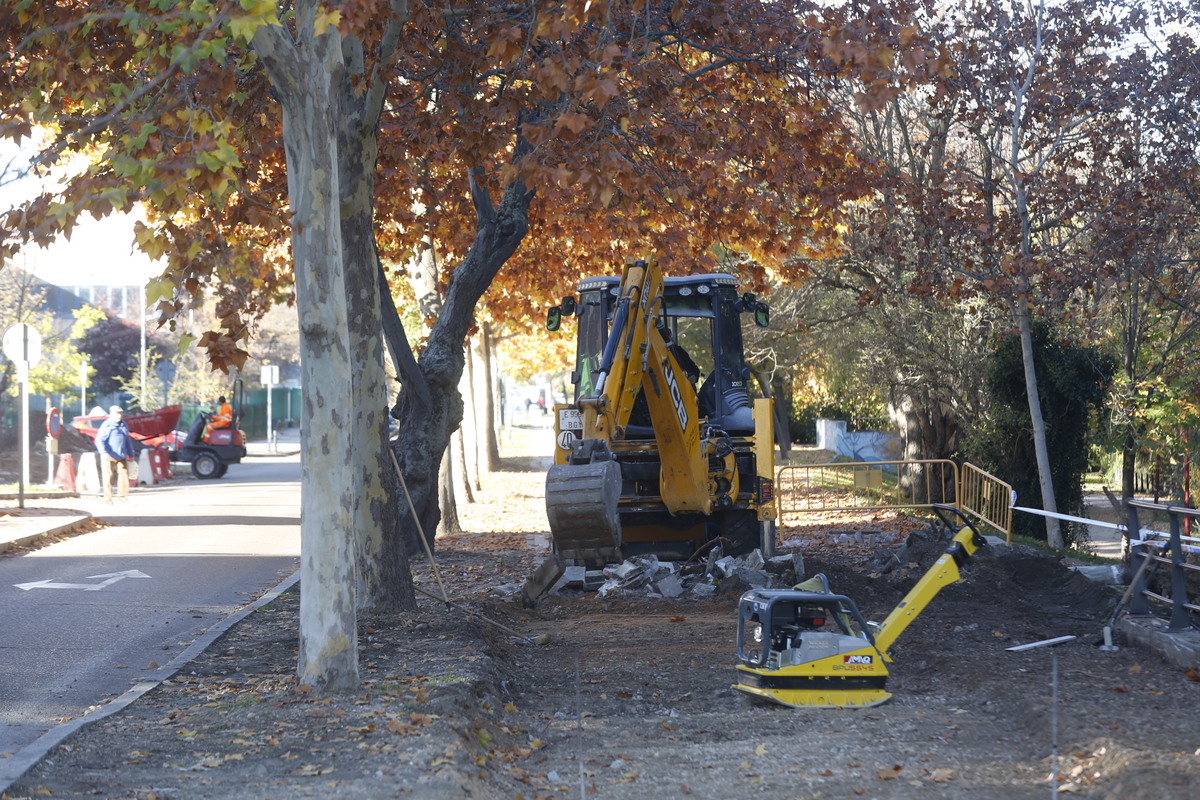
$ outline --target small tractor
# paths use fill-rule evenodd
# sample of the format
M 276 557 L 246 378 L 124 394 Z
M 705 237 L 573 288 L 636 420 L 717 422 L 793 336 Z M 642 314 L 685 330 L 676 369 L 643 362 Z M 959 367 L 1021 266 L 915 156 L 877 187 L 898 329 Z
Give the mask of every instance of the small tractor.
M 238 427 L 244 406 L 244 386 L 238 380 L 232 396 L 234 413 L 230 427 L 211 429 L 208 439 L 204 441 L 204 432 L 212 416 L 206 412 L 198 412 L 185 437 L 169 449 L 168 456 L 172 462 L 190 463 L 192 475 L 201 479 L 215 479 L 224 476 L 230 464 L 240 463 L 247 453 L 245 433 Z

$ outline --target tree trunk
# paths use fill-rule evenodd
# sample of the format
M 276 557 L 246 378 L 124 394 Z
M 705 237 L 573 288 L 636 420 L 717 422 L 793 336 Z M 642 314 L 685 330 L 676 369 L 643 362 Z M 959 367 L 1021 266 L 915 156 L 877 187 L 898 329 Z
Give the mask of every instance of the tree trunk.
M 439 536 L 461 533 L 462 531 L 457 512 L 457 502 L 454 490 L 454 473 L 451 454 L 453 446 L 447 448 L 443 455 L 439 475 L 439 504 L 441 515 L 438 532 Z
M 355 690 L 359 684 L 357 656 L 355 539 L 352 533 L 356 470 L 351 458 L 356 449 L 343 446 L 342 438 L 354 400 L 348 334 L 339 197 L 337 142 L 338 88 L 343 72 L 342 52 L 336 29 L 314 37 L 313 4 L 299 4 L 296 38 L 280 25 L 267 25 L 255 32 L 254 45 L 275 86 L 283 108 L 283 133 L 286 155 L 302 370 L 302 418 L 301 585 L 298 674 L 301 683 L 322 690 Z
M 477 405 L 480 411 L 482 427 L 478 434 L 481 450 L 482 469 L 488 472 L 498 471 L 500 465 L 500 459 L 497 432 L 499 428 L 499 421 L 497 417 L 497 406 L 498 384 L 495 374 L 494 353 L 494 340 L 491 324 L 485 323 L 481 327 L 478 339 L 478 373 L 480 388 Z
M 469 502 L 474 503 L 474 491 L 480 490 L 481 486 L 479 476 L 479 429 L 480 425 L 476 375 L 476 358 L 472 341 L 468 341 L 465 348 L 464 359 L 464 371 L 458 387 L 464 401 L 464 421 L 456 433 L 459 438 L 462 486 L 467 490 L 466 495 Z
M 1122 499 L 1132 499 L 1136 493 L 1136 459 L 1138 448 L 1138 439 L 1134 425 L 1132 421 L 1127 424 L 1122 446 L 1121 485 Z
M 1058 513 L 1046 440 L 1045 425 L 1041 409 L 1037 378 L 1035 368 L 1030 319 L 1027 304 L 1023 304 L 1016 314 L 1021 344 L 1027 394 L 1042 500 L 1042 509 L 1050 513 Z M 1059 522 L 1056 518 L 1046 516 L 1047 543 L 1051 548 L 1060 549 L 1065 547 Z
M 353 401 L 349 408 L 342 440 L 352 449 L 353 481 L 361 488 L 354 498 L 352 530 L 357 536 L 358 606 L 380 612 L 392 612 L 417 608 L 407 556 L 400 538 L 397 500 L 397 481 L 388 451 L 388 398 L 381 322 L 381 303 L 393 303 L 390 293 L 381 296 L 378 285 L 379 263 L 373 226 L 374 184 L 378 147 L 377 136 L 381 93 L 357 91 L 349 79 L 340 84 L 339 151 L 340 200 L 350 348 Z M 351 39 L 343 44 L 348 63 L 357 65 L 360 61 Z
M 452 463 L 457 475 L 456 485 L 462 486 L 462 495 L 465 502 L 471 504 L 476 503 L 468 462 L 468 451 L 462 426 L 453 433 L 449 449 L 453 454 Z
M 444 387 L 436 388 L 420 362 L 414 357 L 407 341 L 401 337 L 396 348 L 410 357 L 396 361 L 401 387 L 391 414 L 400 422 L 400 431 L 392 447 L 408 490 L 405 505 L 411 500 L 412 508 L 406 508 L 408 516 L 401 527 L 403 543 L 409 552 L 424 552 L 419 532 L 424 530 L 427 544 L 432 550 L 440 521 L 437 499 L 439 456 L 436 463 L 429 457 L 430 449 L 438 446 L 430 436 L 450 419 L 461 418 L 461 399 L 448 397 Z M 432 242 L 426 240 L 424 248 L 410 267 L 408 279 L 414 294 L 419 312 L 424 319 L 435 319 L 442 313 L 444 299 L 437 289 L 439 270 L 436 251 Z M 432 452 L 443 453 L 444 446 Z M 452 423 L 451 432 L 458 423 Z
M 1123 364 L 1128 383 L 1127 392 L 1126 427 L 1122 445 L 1122 461 L 1121 484 L 1123 500 L 1133 498 L 1136 493 L 1136 462 L 1139 440 L 1136 411 L 1136 401 L 1138 378 L 1138 342 L 1143 334 L 1142 327 L 1143 320 L 1140 311 L 1141 283 L 1139 274 L 1127 264 L 1125 272 L 1126 281 L 1129 287 L 1125 315 Z
M 434 325 L 417 365 L 428 391 L 429 405 L 423 408 L 415 392 L 419 381 L 403 379 L 392 414 L 403 422 L 394 449 L 428 537 L 437 529 L 438 516 L 437 491 L 441 455 L 449 443 L 451 432 L 461 423 L 463 406 L 457 387 L 464 365 L 464 343 L 473 319 L 475 306 L 501 267 L 515 251 L 527 233 L 529 206 L 533 195 L 518 183 L 507 187 L 499 207 L 493 207 L 484 190 L 473 183 L 471 188 L 477 211 L 477 230 L 475 241 L 462 262 L 451 274 L 443 308 Z M 406 527 L 405 540 L 416 541 L 417 530 Z
M 900 387 L 895 390 L 895 400 L 890 404 L 889 417 L 900 432 L 903 444 L 901 459 L 908 461 L 951 459 L 958 447 L 959 423 L 953 407 L 930 392 L 912 391 L 911 387 Z M 908 497 L 917 498 L 918 502 L 951 503 L 956 502 L 953 473 L 936 464 L 906 466 L 901 477 L 901 486 Z

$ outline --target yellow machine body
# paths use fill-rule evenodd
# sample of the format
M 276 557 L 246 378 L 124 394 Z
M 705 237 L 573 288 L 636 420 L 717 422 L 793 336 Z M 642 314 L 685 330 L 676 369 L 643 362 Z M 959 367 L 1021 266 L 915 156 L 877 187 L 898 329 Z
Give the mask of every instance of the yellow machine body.
M 933 508 L 950 528 L 946 514 L 955 513 L 968 524 L 956 533 L 947 549 L 881 624 L 865 622 L 851 598 L 830 592 L 823 574 L 790 590 L 750 590 L 739 601 L 738 641 L 738 682 L 732 687 L 748 695 L 791 707 L 832 708 L 858 708 L 878 705 L 892 696 L 885 690 L 891 646 L 943 587 L 960 579 L 960 568 L 986 541 L 960 511 L 948 505 Z
M 888 674 L 884 657 L 868 642 L 861 647 L 800 664 L 791 664 L 774 669 L 761 669 L 741 664 L 737 666 L 740 673 L 735 688 L 745 693 L 786 706 L 820 708 L 857 708 L 874 706 L 884 702 L 892 696 L 884 688 Z

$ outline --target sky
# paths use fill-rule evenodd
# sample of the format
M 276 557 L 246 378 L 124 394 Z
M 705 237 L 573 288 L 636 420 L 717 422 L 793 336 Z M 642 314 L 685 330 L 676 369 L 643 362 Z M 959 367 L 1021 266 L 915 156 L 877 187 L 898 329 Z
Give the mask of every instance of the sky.
M 88 216 L 83 217 L 69 239 L 61 239 L 49 248 L 44 249 L 33 246 L 24 249 L 13 261 L 13 265 L 49 283 L 61 286 L 141 286 L 161 271 L 147 256 L 133 249 L 133 227 L 136 215 L 114 215 L 98 221 Z M 0 212 L 5 211 L 36 193 L 41 183 L 36 177 L 13 178 L 28 167 L 19 148 L 12 141 L 0 139 Z

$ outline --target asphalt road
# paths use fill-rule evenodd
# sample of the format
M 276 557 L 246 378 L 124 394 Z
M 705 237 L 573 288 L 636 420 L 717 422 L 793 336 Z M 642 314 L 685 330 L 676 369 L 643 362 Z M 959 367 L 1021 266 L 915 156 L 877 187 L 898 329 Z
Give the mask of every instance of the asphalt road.
M 203 481 L 193 479 L 134 490 L 129 498 L 107 506 L 94 498 L 72 502 L 110 526 L 15 558 L 0 559 L 0 759 L 21 749 L 64 720 L 75 718 L 117 696 L 174 658 L 209 627 L 247 604 L 296 569 L 300 550 L 300 465 L 298 455 L 250 458 L 230 468 L 224 479 Z

